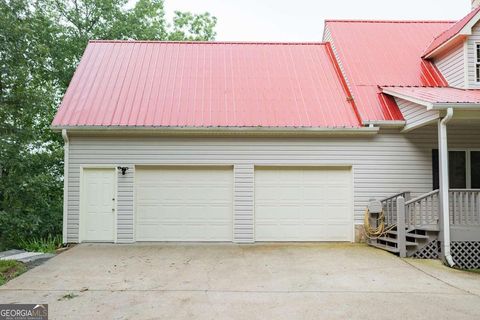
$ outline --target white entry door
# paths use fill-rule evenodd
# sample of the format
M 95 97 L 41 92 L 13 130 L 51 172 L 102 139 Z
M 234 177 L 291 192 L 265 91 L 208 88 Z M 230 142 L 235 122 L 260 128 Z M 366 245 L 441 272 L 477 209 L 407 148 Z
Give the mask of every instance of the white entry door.
M 114 242 L 115 232 L 114 224 L 115 222 L 115 169 L 109 168 L 88 168 L 83 170 L 83 174 L 81 196 L 81 218 L 80 225 L 81 241 L 94 242 Z
M 175 167 L 138 167 L 135 174 L 136 220 L 136 241 L 232 241 L 233 201 L 233 171 L 231 167 L 179 166 Z
M 325 167 L 319 168 L 311 167 L 284 167 L 278 168 L 271 167 L 255 169 L 255 241 L 353 241 L 352 175 L 350 168 Z

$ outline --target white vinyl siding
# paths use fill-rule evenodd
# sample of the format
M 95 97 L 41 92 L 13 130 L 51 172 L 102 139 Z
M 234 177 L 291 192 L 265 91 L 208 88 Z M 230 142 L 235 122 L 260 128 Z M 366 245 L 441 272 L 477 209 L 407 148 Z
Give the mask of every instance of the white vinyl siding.
M 397 104 L 406 122 L 406 126 L 405 129 L 416 128 L 430 123 L 438 119 L 439 119 L 439 112 L 434 110 L 429 110 L 424 106 L 419 105 L 409 101 L 398 98 L 395 98 Z
M 477 23 L 472 29 L 472 35 L 469 36 L 467 43 L 468 75 L 468 87 L 472 89 L 480 89 L 480 83 L 476 81 L 476 44 L 479 43 L 480 45 L 480 24 Z
M 253 215 L 253 165 L 270 165 L 274 164 L 297 165 L 344 165 L 353 167 L 354 181 L 354 210 L 356 223 L 361 224 L 365 207 L 371 197 L 382 198 L 403 190 L 410 190 L 416 195 L 432 190 L 431 150 L 437 147 L 437 127 L 433 125 L 404 134 L 397 131 L 383 131 L 373 136 L 329 136 L 305 138 L 232 137 L 228 138 L 216 137 L 162 137 L 150 135 L 122 136 L 78 136 L 70 132 L 68 208 L 68 242 L 78 242 L 79 198 L 79 185 L 80 165 L 124 165 L 130 168 L 124 177 L 117 170 L 117 177 L 119 189 L 118 200 L 118 242 L 134 242 L 133 203 L 134 194 L 133 185 L 134 171 L 132 166 L 171 164 L 181 164 L 200 165 L 205 164 L 234 166 L 234 241 L 240 240 L 244 242 L 252 241 Z M 449 125 L 449 147 L 480 148 L 480 127 L 461 126 L 457 128 Z
M 246 243 L 251 242 L 254 236 L 253 232 L 254 228 L 254 164 L 243 163 L 241 164 L 236 164 L 234 168 L 234 242 L 241 243 Z
M 435 61 L 436 65 L 451 87 L 464 88 L 465 86 L 465 58 L 464 45 L 462 44 L 457 47 L 442 57 Z
M 117 192 L 117 242 L 131 242 L 134 236 L 133 224 L 134 214 L 134 184 L 135 168 L 133 164 L 125 163 L 121 165 L 130 168 L 125 173 L 125 175 L 121 175 L 121 173 L 117 172 L 117 183 L 118 187 Z

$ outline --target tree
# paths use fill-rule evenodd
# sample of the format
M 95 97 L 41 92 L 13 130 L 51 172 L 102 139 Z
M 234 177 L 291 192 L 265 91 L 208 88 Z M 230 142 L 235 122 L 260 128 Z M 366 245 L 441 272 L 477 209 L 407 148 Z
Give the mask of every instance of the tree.
M 166 21 L 163 0 L 138 0 L 132 8 L 126 8 L 127 0 L 0 0 L 0 248 L 17 247 L 32 237 L 41 238 L 61 233 L 63 186 L 63 143 L 59 134 L 52 132 L 49 127 L 58 106 L 89 39 L 184 40 L 212 40 L 215 36 L 216 19 L 207 13 L 199 14 L 177 11 L 171 24 Z

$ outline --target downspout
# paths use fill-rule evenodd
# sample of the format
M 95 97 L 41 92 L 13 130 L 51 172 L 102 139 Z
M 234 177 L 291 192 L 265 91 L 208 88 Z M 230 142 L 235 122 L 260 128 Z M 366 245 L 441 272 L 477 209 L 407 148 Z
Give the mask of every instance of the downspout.
M 448 107 L 446 116 L 443 119 L 439 121 L 438 132 L 439 156 L 439 171 L 440 185 L 439 183 L 440 191 L 440 208 L 441 212 L 440 216 L 441 220 L 440 238 L 442 242 L 442 249 L 443 257 L 450 267 L 453 267 L 455 264 L 451 255 L 450 246 L 450 231 L 449 196 L 448 151 L 447 128 L 447 123 L 453 118 L 453 109 Z
M 64 181 L 63 204 L 63 234 L 62 236 L 63 240 L 63 244 L 67 244 L 67 230 L 68 202 L 68 183 L 69 153 L 69 140 L 66 129 L 62 129 L 62 135 L 64 142 Z

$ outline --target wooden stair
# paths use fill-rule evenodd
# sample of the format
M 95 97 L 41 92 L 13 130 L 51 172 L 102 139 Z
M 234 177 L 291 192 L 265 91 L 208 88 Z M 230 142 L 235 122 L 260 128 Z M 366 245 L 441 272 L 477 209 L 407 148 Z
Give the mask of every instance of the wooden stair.
M 438 239 L 438 228 L 435 226 L 419 226 L 421 227 L 406 229 L 405 238 L 406 256 L 410 257 L 434 240 Z M 388 231 L 380 237 L 368 240 L 369 245 L 398 255 L 400 254 L 398 234 L 396 227 Z

